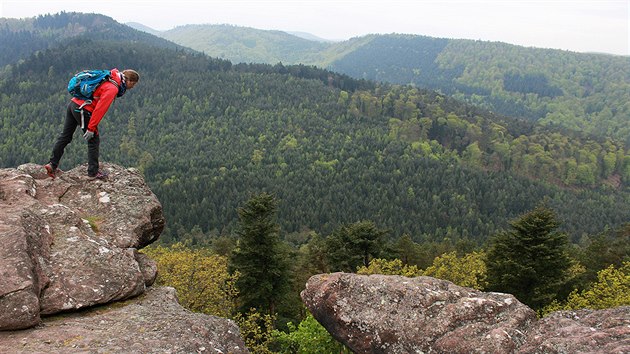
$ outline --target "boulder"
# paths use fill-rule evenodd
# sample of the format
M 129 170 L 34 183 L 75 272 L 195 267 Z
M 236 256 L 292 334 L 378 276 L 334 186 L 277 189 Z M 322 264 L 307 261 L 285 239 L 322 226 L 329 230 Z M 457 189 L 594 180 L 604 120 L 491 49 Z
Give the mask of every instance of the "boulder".
M 306 306 L 317 320 L 338 340 L 355 352 L 364 353 L 511 353 L 523 343 L 526 329 L 536 318 L 535 312 L 515 299 L 512 295 L 496 293 L 486 293 L 458 286 L 450 282 L 429 277 L 408 278 L 399 276 L 371 275 L 370 276 L 344 273 L 313 275 L 309 280 L 301 296 Z
M 178 303 L 174 289 L 166 287 L 151 287 L 142 295 L 126 301 L 94 307 L 79 312 L 58 314 L 44 318 L 40 326 L 24 330 L 0 332 L 0 353 L 130 353 L 244 353 L 248 352 L 240 336 L 239 330 L 233 321 L 216 317 L 190 312 L 181 307 Z
M 588 353 L 630 353 L 630 306 L 601 310 L 588 310 L 556 312 L 540 320 L 536 319 L 535 312 L 508 294 L 483 292 L 454 285 L 450 282 L 427 277 L 410 278 L 395 276 L 334 273 L 317 275 L 310 278 L 301 294 L 302 300 L 313 315 L 336 339 L 358 353 L 525 353 L 529 354 Z
M 630 306 L 625 306 L 601 310 L 592 310 L 586 309 L 575 311 L 561 311 L 555 312 L 534 323 L 527 333 L 524 345 L 520 347 L 518 353 L 523 354 L 548 353 L 586 353 L 619 354 L 630 353 Z
M 0 169 L 0 330 L 25 328 L 38 324 L 41 315 L 77 309 L 124 299 L 141 294 L 155 279 L 156 267 L 154 262 L 138 254 L 137 250 L 156 240 L 163 229 L 165 223 L 160 203 L 136 170 L 110 164 L 101 166 L 110 173 L 108 180 L 88 180 L 85 166 L 80 166 L 53 179 L 49 178 L 41 165 L 27 164 L 14 169 Z

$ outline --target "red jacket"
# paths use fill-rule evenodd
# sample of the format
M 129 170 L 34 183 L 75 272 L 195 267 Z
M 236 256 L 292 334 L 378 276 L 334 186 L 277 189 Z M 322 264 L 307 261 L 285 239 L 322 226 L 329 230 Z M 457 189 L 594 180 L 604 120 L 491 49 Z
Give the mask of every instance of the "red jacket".
M 88 130 L 98 133 L 97 127 L 103 117 L 118 94 L 118 88 L 122 83 L 122 74 L 116 69 L 111 69 L 111 78 L 120 85 L 118 86 L 108 80 L 98 86 L 94 93 L 93 98 L 91 103 L 82 107 L 86 110 L 92 113 L 87 129 Z M 74 96 L 71 100 L 81 106 L 85 101 Z

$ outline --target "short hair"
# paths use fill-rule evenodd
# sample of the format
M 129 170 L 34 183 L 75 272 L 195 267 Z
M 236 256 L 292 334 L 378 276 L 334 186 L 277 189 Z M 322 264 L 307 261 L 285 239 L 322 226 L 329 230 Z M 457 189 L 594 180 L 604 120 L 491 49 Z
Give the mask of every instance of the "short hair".
M 122 73 L 126 80 L 132 82 L 138 82 L 139 80 L 139 75 L 135 70 L 129 69 L 125 69 Z

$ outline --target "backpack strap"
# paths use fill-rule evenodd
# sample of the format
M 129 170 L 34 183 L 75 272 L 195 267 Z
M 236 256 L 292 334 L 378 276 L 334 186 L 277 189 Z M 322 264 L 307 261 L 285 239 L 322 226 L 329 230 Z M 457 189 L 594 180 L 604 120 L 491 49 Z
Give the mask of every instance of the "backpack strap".
M 109 80 L 111 82 L 117 87 L 118 91 L 116 98 L 121 97 L 125 94 L 126 90 L 126 84 L 124 80 L 124 78 L 121 73 L 120 76 L 120 80 L 121 80 L 120 84 L 114 80 L 110 75 Z
M 75 108 L 75 112 L 79 112 L 80 114 L 81 120 L 81 124 L 80 126 L 82 130 L 85 130 L 85 116 L 83 107 L 86 105 L 90 104 L 92 102 L 91 100 L 87 100 L 76 109 Z
M 92 100 L 86 100 L 77 108 L 82 111 L 84 107 L 84 106 L 88 105 L 92 103 Z
M 108 76 L 108 78 L 109 82 L 113 83 L 118 89 L 120 86 L 111 76 Z

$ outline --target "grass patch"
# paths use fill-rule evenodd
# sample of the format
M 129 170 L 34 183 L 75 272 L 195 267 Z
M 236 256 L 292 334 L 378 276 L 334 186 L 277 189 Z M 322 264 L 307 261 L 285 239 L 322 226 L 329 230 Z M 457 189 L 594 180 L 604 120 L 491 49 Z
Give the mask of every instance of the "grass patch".
M 100 224 L 102 220 L 100 217 L 96 216 L 85 216 L 87 217 L 83 217 L 82 219 L 87 222 L 87 223 L 94 232 L 99 232 L 99 224 Z

